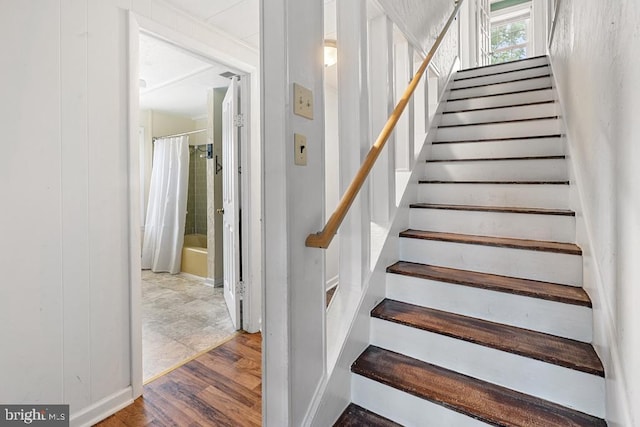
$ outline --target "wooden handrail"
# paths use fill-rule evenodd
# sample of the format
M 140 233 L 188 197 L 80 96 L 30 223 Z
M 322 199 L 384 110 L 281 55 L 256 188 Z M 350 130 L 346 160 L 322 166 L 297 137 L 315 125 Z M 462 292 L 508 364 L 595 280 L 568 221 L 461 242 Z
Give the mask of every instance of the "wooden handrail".
M 451 24 L 455 18 L 464 0 L 457 0 L 454 10 L 442 31 L 403 94 L 362 164 L 359 170 L 342 197 L 336 209 L 321 232 L 308 235 L 305 242 L 306 246 L 327 249 L 361 188 L 395 127 L 428 66 L 435 55 Z

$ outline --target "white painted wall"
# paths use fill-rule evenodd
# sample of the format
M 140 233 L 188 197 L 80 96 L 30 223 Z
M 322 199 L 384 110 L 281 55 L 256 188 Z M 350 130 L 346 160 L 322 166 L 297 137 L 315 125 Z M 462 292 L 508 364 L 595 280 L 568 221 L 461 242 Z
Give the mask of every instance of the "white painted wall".
M 563 0 L 560 5 L 554 38 L 550 50 L 553 68 L 567 124 L 567 130 L 573 174 L 579 191 L 574 204 L 577 210 L 578 242 L 583 249 L 585 262 L 584 284 L 594 303 L 595 345 L 606 367 L 607 385 L 607 419 L 610 426 L 630 426 L 640 424 L 640 410 L 636 403 L 640 398 L 640 311 L 637 307 L 640 296 L 638 284 L 640 277 L 640 193 L 637 189 L 640 173 L 637 162 L 640 157 L 640 123 L 637 118 L 640 113 L 640 59 L 637 54 L 640 47 L 640 5 L 634 0 L 612 2 Z
M 141 367 L 138 359 L 133 361 L 132 330 L 129 308 L 139 286 L 135 257 L 139 252 L 139 214 L 130 219 L 130 202 L 138 206 L 139 176 L 129 165 L 137 160 L 138 147 L 137 128 L 133 151 L 129 139 L 129 73 L 128 8 L 132 8 L 149 25 L 195 41 L 205 52 L 218 53 L 233 64 L 257 70 L 258 53 L 154 0 L 121 1 L 117 0 L 3 0 L 0 18 L 0 49 L 4 82 L 0 102 L 5 152 L 0 158 L 0 193 L 4 207 L 0 219 L 0 255 L 4 286 L 0 286 L 0 385 L 0 401 L 19 403 L 70 403 L 72 425 L 87 425 L 113 412 L 136 396 L 141 387 L 141 376 L 136 376 L 131 366 Z M 257 113 L 250 124 L 256 130 L 259 122 Z M 256 153 L 260 153 L 259 136 L 255 131 Z M 260 161 L 252 158 L 257 168 L 255 176 L 259 179 Z
M 529 56 L 541 56 L 547 54 L 548 42 L 548 14 L 549 0 L 532 0 L 532 12 L 531 10 L 533 25 L 533 33 L 532 37 L 533 41 L 533 53 Z
M 0 363 L 0 402 L 70 403 L 73 417 L 101 400 L 116 396 L 130 385 L 129 258 L 127 148 L 128 131 L 127 122 L 125 65 L 122 61 L 126 47 L 123 31 L 126 27 L 126 16 L 110 2 L 61 2 L 47 1 L 4 1 L 0 26 L 4 86 L 0 109 L 6 121 L 2 126 L 7 150 L 2 160 L 3 204 L 10 207 L 2 221 L 2 270 L 4 275 L 1 300 L 2 324 L 0 340 L 4 343 Z
M 152 133 L 152 137 L 159 137 L 196 130 L 196 122 L 190 118 L 158 111 L 151 111 Z M 190 135 L 189 140 L 190 145 L 194 145 L 194 135 Z
M 324 93 L 325 107 L 325 196 L 325 217 L 329 218 L 337 206 L 340 198 L 339 183 L 339 173 L 338 169 L 339 161 L 338 105 L 338 97 L 337 88 L 327 84 L 327 74 L 336 72 L 337 64 L 325 69 L 325 89 Z M 339 259 L 340 251 L 338 238 L 336 238 L 325 252 L 326 259 L 325 268 L 325 275 L 327 288 L 334 286 L 339 281 Z M 335 81 L 335 74 L 331 80 Z
M 42 401 L 61 402 L 63 394 L 63 304 L 64 244 L 61 240 L 63 225 L 71 226 L 68 221 L 63 221 L 63 182 L 68 183 L 62 169 L 62 127 L 59 102 L 62 92 L 59 39 L 61 21 L 50 17 L 59 14 L 57 2 L 47 1 L 31 7 L 3 2 L 3 12 L 0 18 L 0 34 L 3 54 L 0 63 L 5 71 L 0 110 L 2 117 L 3 147 L 5 153 L 0 160 L 1 194 L 3 206 L 0 224 L 2 239 L 0 263 L 4 277 L 0 293 L 0 338 L 3 350 L 0 354 L 0 401 Z M 15 43 L 16 37 L 21 38 L 28 33 L 31 43 Z M 86 209 L 87 201 L 85 197 L 75 205 Z M 84 324 L 78 332 L 88 335 L 88 325 Z M 67 143 L 64 147 L 71 151 L 76 148 Z M 76 371 L 85 371 L 86 364 L 78 367 Z M 21 85 L 6 84 L 19 79 Z M 86 192 L 82 186 L 75 191 L 82 194 Z M 65 136 L 70 131 L 66 121 Z M 88 228 L 86 221 L 78 227 Z M 50 114 L 40 115 L 38 111 L 46 111 Z M 81 272 L 75 274 L 86 275 L 86 270 Z
M 264 149 L 264 220 L 265 234 L 264 285 L 263 360 L 263 424 L 267 426 L 300 426 L 305 417 L 325 373 L 325 309 L 324 250 L 304 247 L 307 235 L 321 229 L 324 224 L 324 174 L 323 35 L 323 2 L 315 0 L 272 0 L 261 3 L 263 132 Z M 312 89 L 314 118 L 311 120 L 292 114 L 293 82 Z M 307 136 L 307 166 L 294 166 L 294 132 Z
M 395 107 L 394 79 L 393 24 L 386 14 L 381 14 L 368 20 L 368 45 L 369 108 L 369 144 L 372 145 L 377 139 L 388 119 Z M 371 217 L 372 221 L 379 224 L 388 224 L 395 208 L 395 145 L 395 133 L 389 136 L 385 145 L 385 149 L 381 151 L 369 176 L 370 187 Z

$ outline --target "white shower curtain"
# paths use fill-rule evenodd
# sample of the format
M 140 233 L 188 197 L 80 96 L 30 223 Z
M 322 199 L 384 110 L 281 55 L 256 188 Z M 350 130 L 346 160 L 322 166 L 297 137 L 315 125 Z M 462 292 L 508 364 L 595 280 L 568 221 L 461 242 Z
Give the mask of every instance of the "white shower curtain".
M 169 272 L 173 274 L 180 272 L 182 245 L 183 247 L 188 187 L 189 156 L 188 141 L 188 136 L 164 138 L 155 141 L 148 207 L 145 226 L 142 255 L 142 269 L 150 269 L 155 272 Z

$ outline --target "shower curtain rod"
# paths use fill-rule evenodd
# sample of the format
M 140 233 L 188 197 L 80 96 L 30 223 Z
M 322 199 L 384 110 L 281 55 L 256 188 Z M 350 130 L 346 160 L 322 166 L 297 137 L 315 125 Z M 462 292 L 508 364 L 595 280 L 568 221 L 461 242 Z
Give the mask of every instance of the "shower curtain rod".
M 152 138 L 154 141 L 158 139 L 175 137 L 188 135 L 198 133 L 205 132 L 208 130 L 206 129 L 202 129 L 198 130 L 187 132 L 172 135 L 168 135 L 159 137 L 154 137 Z

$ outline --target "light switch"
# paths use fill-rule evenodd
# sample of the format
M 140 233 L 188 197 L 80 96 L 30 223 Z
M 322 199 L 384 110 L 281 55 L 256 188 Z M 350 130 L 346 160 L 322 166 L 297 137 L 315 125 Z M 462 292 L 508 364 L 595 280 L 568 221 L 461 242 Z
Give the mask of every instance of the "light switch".
M 293 86 L 294 100 L 294 114 L 310 119 L 313 119 L 313 95 L 311 90 L 304 87 L 294 82 Z
M 306 166 L 307 164 L 307 143 L 306 136 L 295 133 L 294 136 L 294 161 L 295 165 Z

